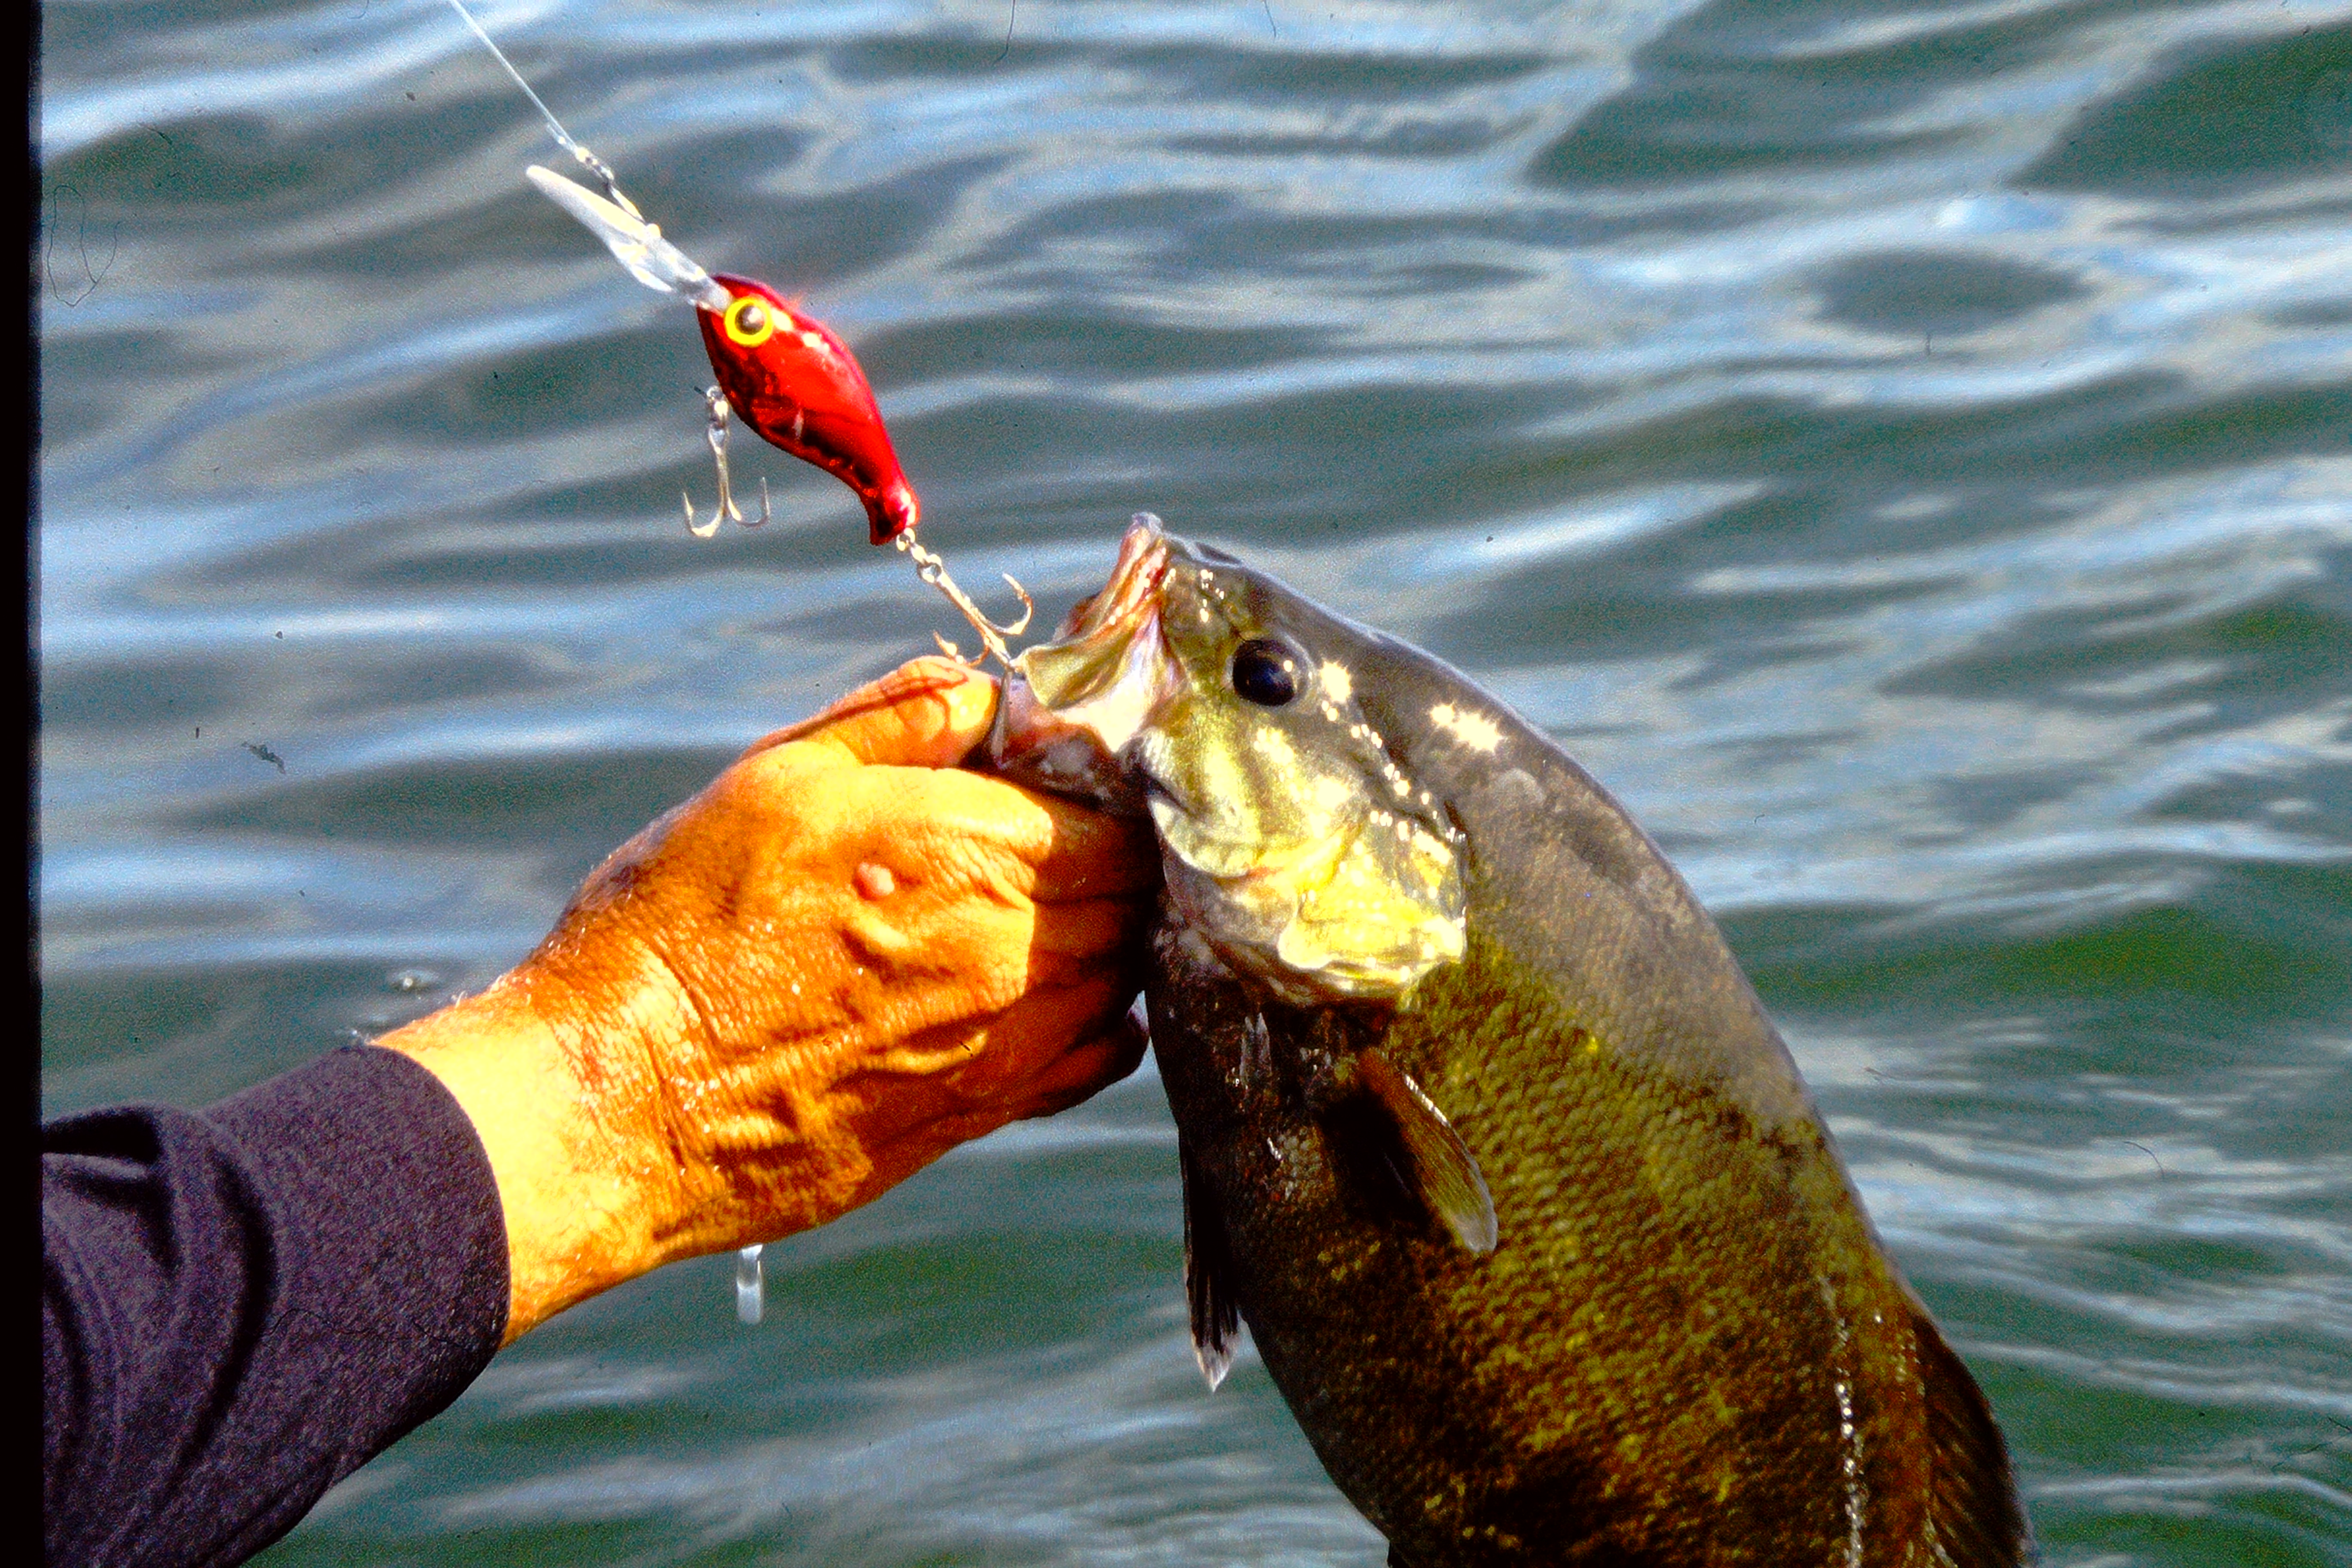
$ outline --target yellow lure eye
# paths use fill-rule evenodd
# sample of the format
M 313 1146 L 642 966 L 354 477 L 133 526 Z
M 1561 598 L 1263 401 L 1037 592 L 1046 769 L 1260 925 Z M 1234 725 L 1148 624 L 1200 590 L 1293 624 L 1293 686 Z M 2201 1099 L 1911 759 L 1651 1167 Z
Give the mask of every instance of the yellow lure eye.
M 722 317 L 722 323 L 729 339 L 740 347 L 756 348 L 768 341 L 777 331 L 779 313 L 764 300 L 755 296 L 745 295 L 737 299 L 729 305 Z

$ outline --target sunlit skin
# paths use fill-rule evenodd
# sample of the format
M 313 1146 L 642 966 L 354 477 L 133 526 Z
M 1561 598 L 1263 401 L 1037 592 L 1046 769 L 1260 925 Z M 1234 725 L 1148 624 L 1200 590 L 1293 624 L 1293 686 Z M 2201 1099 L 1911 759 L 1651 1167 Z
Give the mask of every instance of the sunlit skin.
M 481 1135 L 504 1209 L 511 1264 L 508 1342 L 560 1310 L 664 1263 L 782 1237 L 857 1208 L 960 1143 L 1013 1121 L 1062 1110 L 1134 1069 L 1143 1040 L 1128 1017 L 1159 873 L 1146 828 L 956 767 L 986 734 L 997 697 L 992 679 L 947 660 L 927 658 L 753 747 L 700 794 L 639 833 L 593 871 L 540 948 L 487 989 L 383 1038 L 448 1086 Z
M 845 345 L 830 330 L 756 279 L 719 273 L 714 278 L 734 299 L 726 310 L 697 310 L 704 342 L 719 384 L 734 413 L 769 442 L 837 476 L 857 494 L 868 515 L 871 542 L 885 544 L 919 522 L 919 503 L 903 474 L 866 377 Z

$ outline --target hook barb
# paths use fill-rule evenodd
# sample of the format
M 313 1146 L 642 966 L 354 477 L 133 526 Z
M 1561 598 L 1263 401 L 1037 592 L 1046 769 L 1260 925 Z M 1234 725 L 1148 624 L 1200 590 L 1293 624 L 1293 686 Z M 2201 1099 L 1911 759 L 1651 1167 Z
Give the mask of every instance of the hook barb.
M 1034 600 L 1020 582 L 1009 573 L 1001 573 L 1003 581 L 1023 604 L 1023 612 L 1018 620 L 1000 626 L 1002 633 L 1007 637 L 1018 637 L 1024 633 L 1034 618 Z

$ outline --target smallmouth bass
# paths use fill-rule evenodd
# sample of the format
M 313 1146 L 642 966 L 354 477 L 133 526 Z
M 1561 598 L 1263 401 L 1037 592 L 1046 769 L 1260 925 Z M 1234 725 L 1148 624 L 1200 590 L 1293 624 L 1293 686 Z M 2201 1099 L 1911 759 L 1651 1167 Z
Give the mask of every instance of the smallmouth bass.
M 1418 649 L 1330 614 L 1223 552 L 1173 537 L 1139 513 L 1107 586 L 1013 665 L 989 752 L 996 772 L 1152 819 L 1166 876 L 1147 990 L 1152 1040 L 1179 1131 L 1192 1342 L 1213 1388 L 1230 1363 L 1241 1321 L 1328 1471 L 1407 1568 L 1543 1563 L 1990 1568 L 2032 1557 L 2000 1432 L 1975 1384 L 1884 1253 L 1783 1043 L 1711 921 L 1648 837 L 1561 749 L 1465 678 Z

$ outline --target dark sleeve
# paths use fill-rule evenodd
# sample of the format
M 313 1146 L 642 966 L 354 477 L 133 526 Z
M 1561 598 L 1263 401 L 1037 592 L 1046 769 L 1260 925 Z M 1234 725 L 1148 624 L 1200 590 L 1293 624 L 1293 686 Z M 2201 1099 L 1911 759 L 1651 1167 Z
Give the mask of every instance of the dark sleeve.
M 142 1106 L 101 1110 L 49 1124 L 43 1138 L 45 1496 L 48 1565 L 234 1563 L 284 1534 L 334 1482 L 447 1405 L 487 1364 L 503 1333 L 509 1294 L 506 1238 L 494 1179 L 472 1124 L 437 1079 L 406 1058 L 377 1047 L 342 1050 L 200 1112 Z

